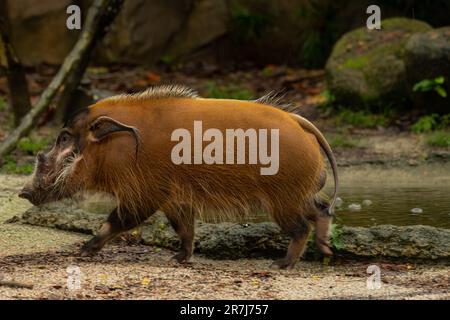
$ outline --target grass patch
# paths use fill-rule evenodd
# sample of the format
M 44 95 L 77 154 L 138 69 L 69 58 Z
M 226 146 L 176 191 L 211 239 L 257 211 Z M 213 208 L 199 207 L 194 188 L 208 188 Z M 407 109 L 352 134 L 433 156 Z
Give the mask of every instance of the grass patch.
M 368 111 L 355 111 L 348 109 L 342 109 L 337 112 L 336 118 L 336 125 L 351 125 L 356 127 L 365 128 L 374 128 L 378 126 L 384 127 L 389 124 L 389 120 L 387 116 L 383 114 L 375 114 Z
M 435 131 L 431 133 L 427 134 L 425 141 L 427 145 L 435 147 L 440 147 L 445 148 L 450 147 L 450 133 L 449 131 L 439 130 L 440 131 Z
M 5 173 L 14 174 L 31 174 L 34 170 L 34 165 L 29 163 L 19 164 L 10 156 L 5 157 L 5 158 L 3 166 L 1 167 L 1 171 Z
M 236 85 L 220 86 L 215 83 L 215 82 L 211 81 L 206 84 L 205 96 L 210 98 L 221 99 L 249 100 L 254 98 L 254 93 L 248 89 L 242 88 Z

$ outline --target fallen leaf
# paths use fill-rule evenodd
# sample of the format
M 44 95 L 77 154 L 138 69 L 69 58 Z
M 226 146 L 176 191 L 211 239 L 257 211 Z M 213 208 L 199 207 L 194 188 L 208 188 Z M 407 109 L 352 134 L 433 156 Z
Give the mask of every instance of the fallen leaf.
M 148 278 L 143 278 L 141 282 L 141 285 L 144 286 L 148 286 L 150 284 L 151 280 Z

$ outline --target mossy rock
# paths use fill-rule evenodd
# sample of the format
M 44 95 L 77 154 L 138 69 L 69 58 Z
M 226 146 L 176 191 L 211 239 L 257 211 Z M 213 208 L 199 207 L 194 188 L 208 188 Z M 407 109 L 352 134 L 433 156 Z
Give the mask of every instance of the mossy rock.
M 423 33 L 413 35 L 408 41 L 405 47 L 405 65 L 407 77 L 410 98 L 417 109 L 422 110 L 429 113 L 434 112 L 445 114 L 450 112 L 450 27 L 443 27 Z M 447 97 L 440 96 L 435 90 L 424 91 L 426 92 L 418 91 L 414 92 L 413 88 L 415 84 L 423 80 L 428 79 L 432 80 L 440 77 L 444 77 L 444 82 L 441 87 L 446 91 Z
M 354 30 L 344 35 L 335 45 L 326 65 L 327 81 L 328 88 L 334 96 L 337 103 L 358 108 L 390 105 L 399 106 L 404 105 L 408 93 L 406 79 L 404 59 L 406 43 L 412 35 L 425 32 L 433 29 L 426 22 L 404 18 L 393 18 L 382 21 L 382 30 L 369 30 L 365 27 Z
M 409 259 L 426 261 L 433 260 L 439 260 L 450 261 L 450 230 L 419 225 L 409 226 L 378 225 L 367 228 L 340 226 L 332 232 L 332 248 L 335 253 L 350 258 L 387 258 L 405 260 Z M 216 259 L 234 259 L 256 257 L 280 257 L 285 253 L 289 243 L 289 239 L 275 223 L 267 222 L 242 224 L 229 222 L 219 223 L 196 222 L 195 252 Z M 90 234 L 95 234 L 105 219 L 107 215 L 93 214 L 88 211 L 78 208 L 72 202 L 63 202 L 30 208 L 21 216 L 10 221 Z M 151 217 L 140 227 L 142 243 L 174 250 L 178 250 L 179 246 L 178 237 L 163 213 L 159 212 Z M 316 251 L 314 241 L 309 241 L 306 255 L 306 259 L 313 259 L 321 255 Z

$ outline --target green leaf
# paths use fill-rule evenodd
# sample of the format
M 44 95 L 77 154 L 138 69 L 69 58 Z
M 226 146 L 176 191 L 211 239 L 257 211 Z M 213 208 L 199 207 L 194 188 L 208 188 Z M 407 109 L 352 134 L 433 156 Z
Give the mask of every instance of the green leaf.
M 444 77 L 442 76 L 435 78 L 434 81 L 436 84 L 443 84 L 445 81 Z
M 413 90 L 415 92 L 419 90 L 422 91 L 430 91 L 433 86 L 434 82 L 428 79 L 426 79 L 419 82 L 414 85 Z
M 435 88 L 435 90 L 441 97 L 445 98 L 447 97 L 447 93 L 445 89 L 442 87 L 439 86 Z

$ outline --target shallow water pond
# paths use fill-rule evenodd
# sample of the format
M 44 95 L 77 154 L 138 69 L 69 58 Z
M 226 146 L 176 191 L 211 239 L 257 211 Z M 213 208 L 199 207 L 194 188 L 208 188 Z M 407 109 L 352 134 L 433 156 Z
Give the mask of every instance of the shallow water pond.
M 342 200 L 342 204 L 337 208 L 335 222 L 350 226 L 369 226 L 382 224 L 405 225 L 427 225 L 444 228 L 450 228 L 450 163 L 440 163 L 406 167 L 359 166 L 339 168 L 340 186 L 339 196 Z M 333 191 L 332 178 L 329 174 L 325 192 L 330 196 Z M 267 215 L 259 214 L 251 221 L 268 221 Z
M 343 202 L 336 212 L 337 216 L 337 221 L 343 224 L 353 226 L 367 226 L 379 224 L 410 225 L 415 225 L 419 224 L 445 228 L 450 228 L 450 163 L 441 163 L 398 168 L 380 168 L 371 166 L 342 168 L 340 172 L 341 188 L 339 195 Z M 332 190 L 331 184 L 325 189 L 329 195 Z

